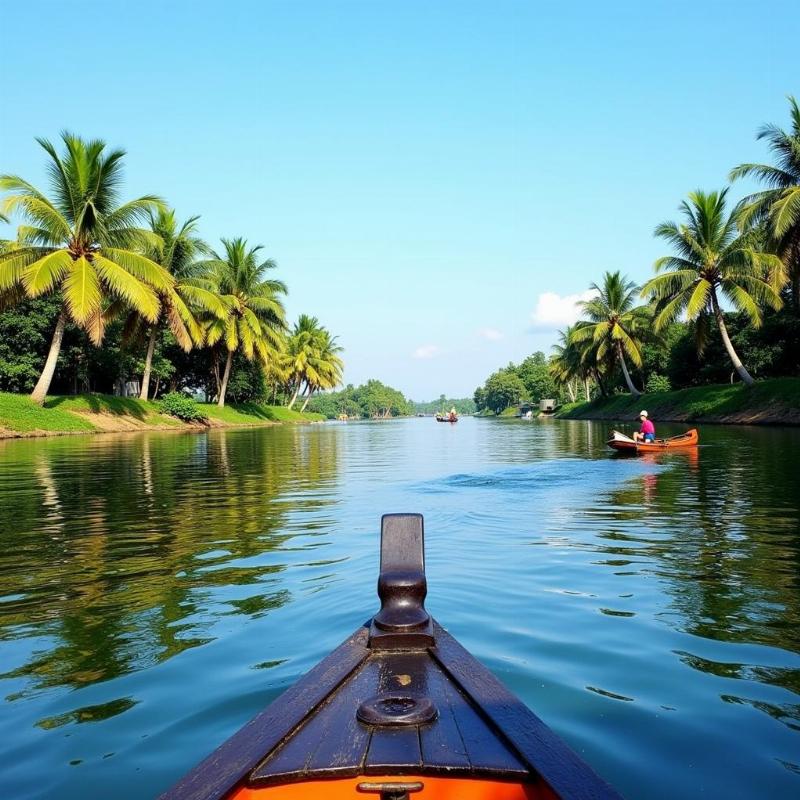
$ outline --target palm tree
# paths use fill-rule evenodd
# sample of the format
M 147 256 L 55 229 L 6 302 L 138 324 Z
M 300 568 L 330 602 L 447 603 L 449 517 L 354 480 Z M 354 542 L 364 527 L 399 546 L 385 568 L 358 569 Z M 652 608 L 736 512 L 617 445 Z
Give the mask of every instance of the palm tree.
M 223 375 L 218 380 L 218 406 L 224 406 L 234 353 L 241 352 L 248 360 L 259 359 L 265 364 L 277 359 L 283 346 L 283 335 L 286 327 L 285 312 L 280 296 L 288 291 L 282 281 L 267 278 L 266 273 L 277 266 L 272 259 L 261 260 L 262 245 L 250 247 L 244 238 L 222 239 L 224 254 L 212 253 L 212 258 L 199 263 L 200 268 L 207 270 L 205 279 L 196 279 L 193 284 L 217 293 L 227 310 L 223 318 L 215 317 L 205 321 L 205 341 L 210 347 L 222 342 L 227 352 Z
M 766 140 L 775 160 L 775 165 L 743 163 L 730 172 L 730 180 L 746 177 L 755 177 L 770 188 L 746 196 L 741 208 L 740 225 L 746 227 L 751 224 L 763 224 L 767 233 L 769 247 L 781 257 L 787 269 L 791 283 L 793 304 L 796 310 L 800 309 L 800 108 L 794 97 L 789 97 L 792 128 L 788 133 L 777 126 L 770 124 L 762 126 L 756 138 Z
M 634 305 L 638 287 L 618 271 L 613 273 L 605 272 L 602 285 L 592 284 L 589 288 L 597 293 L 596 297 L 579 304 L 588 318 L 575 326 L 571 339 L 578 344 L 591 342 L 597 348 L 594 352 L 595 363 L 601 364 L 611 353 L 620 365 L 629 391 L 634 396 L 641 394 L 632 382 L 625 358 L 626 354 L 637 367 L 642 365 L 641 339 L 646 330 L 649 317 L 647 308 Z
M 642 289 L 642 295 L 651 297 L 656 303 L 655 330 L 659 330 L 684 313 L 689 320 L 698 320 L 698 331 L 704 331 L 710 315 L 716 320 L 725 347 L 736 371 L 746 384 L 752 385 L 753 379 L 738 357 L 728 334 L 719 300 L 719 292 L 757 328 L 762 322 L 761 306 L 766 305 L 778 310 L 782 304 L 780 289 L 785 284 L 785 268 L 778 257 L 759 251 L 757 233 L 753 231 L 742 233 L 737 226 L 738 208 L 726 216 L 725 203 L 727 188 L 719 192 L 693 192 L 680 206 L 686 223 L 664 222 L 656 228 L 655 235 L 672 244 L 676 254 L 659 258 L 655 263 L 656 272 L 661 273 L 647 282 Z
M 590 400 L 589 380 L 591 372 L 591 368 L 587 363 L 581 348 L 573 338 L 576 326 L 569 326 L 563 331 L 559 331 L 560 344 L 553 345 L 554 354 L 550 360 L 549 369 L 552 376 L 557 385 L 565 387 L 573 403 L 577 398 L 576 381 L 583 381 L 586 402 Z
M 293 388 L 293 393 L 287 407 L 292 408 L 304 386 L 321 379 L 316 367 L 317 341 L 320 324 L 318 319 L 309 315 L 301 314 L 291 334 L 287 339 L 285 352 L 283 356 L 283 366 L 289 377 L 290 384 Z
M 126 340 L 147 336 L 147 346 L 140 395 L 140 399 L 148 400 L 153 357 L 158 334 L 165 326 L 169 328 L 179 346 L 186 352 L 204 342 L 204 331 L 197 318 L 201 313 L 212 314 L 222 319 L 227 315 L 227 307 L 215 293 L 197 284 L 203 273 L 196 260 L 198 256 L 210 254 L 210 249 L 197 234 L 197 216 L 190 217 L 179 227 L 174 210 L 163 208 L 149 214 L 149 226 L 157 238 L 155 243 L 146 254 L 171 274 L 176 281 L 175 286 L 159 293 L 161 312 L 154 324 L 135 311 L 131 312 L 126 323 Z
M 61 291 L 63 301 L 44 368 L 31 396 L 35 402 L 43 405 L 55 370 L 67 318 L 85 329 L 95 344 L 102 342 L 105 324 L 103 310 L 107 300 L 118 299 L 137 311 L 150 322 L 156 322 L 160 308 L 157 292 L 169 291 L 175 282 L 168 272 L 138 251 L 154 238 L 136 226 L 162 204 L 157 197 L 150 195 L 119 205 L 118 192 L 122 177 L 123 150 L 106 151 L 106 144 L 99 140 L 86 141 L 65 131 L 62 135 L 65 150 L 61 156 L 48 140 L 36 139 L 49 157 L 48 169 L 51 199 L 17 175 L 0 175 L 0 189 L 10 193 L 3 203 L 3 212 L 19 214 L 28 224 L 19 226 L 17 243 L 0 256 L 0 294 L 19 285 L 28 297 L 36 297 L 49 292 Z
M 343 352 L 343 348 L 337 344 L 337 337 L 331 335 L 327 329 L 320 326 L 315 338 L 316 350 L 314 357 L 317 378 L 309 378 L 307 382 L 308 392 L 300 412 L 305 411 L 310 400 L 315 391 L 335 388 L 341 382 L 344 364 L 338 353 Z

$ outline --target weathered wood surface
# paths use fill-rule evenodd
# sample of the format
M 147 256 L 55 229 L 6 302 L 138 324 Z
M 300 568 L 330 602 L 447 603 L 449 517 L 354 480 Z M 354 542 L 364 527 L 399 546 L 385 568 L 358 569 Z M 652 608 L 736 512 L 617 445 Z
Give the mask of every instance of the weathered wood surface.
M 377 774 L 443 774 L 524 781 L 535 777 L 503 737 L 452 683 L 427 651 L 404 653 L 377 651 L 286 741 L 253 770 L 249 778 L 252 784 L 272 784 L 324 778 Z M 438 709 L 437 719 L 429 723 L 399 727 L 363 724 L 356 717 L 356 710 L 367 698 L 396 694 L 430 698 Z
M 339 685 L 366 660 L 370 652 L 367 648 L 368 630 L 360 628 L 338 648 L 317 665 L 210 755 L 171 789 L 161 795 L 160 800 L 215 800 L 223 796 L 242 780 L 266 754 L 272 751 Z
M 539 718 L 438 624 L 434 622 L 434 633 L 437 644 L 431 651 L 433 656 L 513 746 L 528 766 L 545 780 L 559 797 L 571 800 L 621 800 L 620 795 L 601 778 L 559 737 Z

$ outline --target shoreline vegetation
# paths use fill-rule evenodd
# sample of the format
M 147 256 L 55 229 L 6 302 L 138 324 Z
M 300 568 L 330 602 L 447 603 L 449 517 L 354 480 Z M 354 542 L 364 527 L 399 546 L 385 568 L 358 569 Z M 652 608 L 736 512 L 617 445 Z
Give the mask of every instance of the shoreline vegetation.
M 606 271 L 576 305 L 576 319 L 562 331 L 550 357 L 537 351 L 518 365 L 511 363 L 491 374 L 473 394 L 478 410 L 506 416 L 508 408 L 548 399 L 564 406 L 561 417 L 611 419 L 635 416 L 643 406 L 661 420 L 799 424 L 796 375 L 800 374 L 800 104 L 789 96 L 791 126 L 787 131 L 774 124 L 763 125 L 756 136 L 767 143 L 772 163 L 742 163 L 729 171 L 729 183 L 749 176 L 761 187 L 733 203 L 730 185 L 712 191 L 692 190 L 679 205 L 679 218 L 659 223 L 653 233 L 665 249 L 653 265 L 654 275 L 643 281 L 630 279 L 621 269 Z M 619 387 L 626 387 L 628 398 L 618 396 Z
M 635 397 L 628 394 L 597 398 L 589 402 L 576 402 L 563 405 L 554 416 L 559 419 L 582 420 L 637 421 L 640 408 L 647 408 L 649 415 L 657 422 L 686 422 L 759 425 L 800 425 L 800 378 L 789 377 L 758 381 L 751 387 L 743 383 L 691 387 L 672 391 L 648 393 Z
M 215 428 L 256 427 L 284 424 L 305 424 L 323 421 L 322 414 L 292 410 L 285 407 L 253 403 L 231 404 L 220 407 L 213 403 L 197 403 L 204 420 L 185 421 L 165 412 L 158 401 L 147 401 L 110 395 L 94 394 L 49 397 L 44 406 L 39 405 L 26 396 L 0 392 L 0 439 L 34 438 L 50 436 L 145 431 L 203 431 Z

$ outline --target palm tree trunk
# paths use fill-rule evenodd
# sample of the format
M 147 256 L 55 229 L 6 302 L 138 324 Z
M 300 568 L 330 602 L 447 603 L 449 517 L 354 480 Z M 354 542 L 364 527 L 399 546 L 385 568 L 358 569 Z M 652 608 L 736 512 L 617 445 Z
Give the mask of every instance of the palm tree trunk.
M 575 387 L 572 378 L 567 382 L 566 386 L 570 402 L 574 403 L 576 399 Z
M 223 375 L 219 391 L 219 395 L 217 403 L 218 407 L 223 407 L 225 403 L 225 398 L 226 392 L 231 370 L 233 354 L 233 351 L 229 350 Z
M 296 401 L 301 390 L 302 382 L 298 380 L 298 384 L 288 405 L 288 408 L 291 409 Z
M 149 386 L 152 367 L 152 363 L 156 340 L 156 330 L 155 326 L 151 328 L 148 344 L 140 394 L 140 400 L 148 400 L 149 394 Z
M 62 309 L 58 318 L 48 354 L 43 370 L 31 395 L 31 399 L 40 406 L 44 404 L 55 370 L 63 338 L 66 321 L 65 311 Z
M 719 306 L 715 288 L 712 287 L 711 294 L 712 307 L 720 332 L 724 344 L 733 365 L 736 371 L 744 383 L 749 386 L 754 384 L 754 380 L 742 363 L 737 354 L 730 339 L 724 320 L 723 314 Z
M 591 396 L 590 392 L 589 379 L 588 377 L 584 377 L 583 382 L 584 382 L 584 386 L 585 398 L 586 402 L 590 402 Z
M 313 394 L 313 389 L 312 391 L 309 386 L 309 392 L 303 404 L 301 409 L 301 413 L 305 412 L 307 406 Z
M 624 356 L 621 344 L 617 341 L 617 351 L 618 357 L 629 392 L 634 396 L 638 397 L 641 393 L 635 387 L 630 376 Z

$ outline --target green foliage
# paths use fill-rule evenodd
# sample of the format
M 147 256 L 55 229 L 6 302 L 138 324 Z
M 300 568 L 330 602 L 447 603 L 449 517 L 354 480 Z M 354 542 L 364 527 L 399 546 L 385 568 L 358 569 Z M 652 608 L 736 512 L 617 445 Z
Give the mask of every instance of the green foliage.
M 0 313 L 0 391 L 28 393 L 33 389 L 41 371 L 46 355 L 61 300 L 52 297 L 24 301 Z
M 557 398 L 560 394 L 544 353 L 537 351 L 523 360 L 515 371 L 525 387 L 526 393 L 529 399 L 534 402 L 547 398 Z
M 413 411 L 417 414 L 433 414 L 444 410 L 449 411 L 454 406 L 458 415 L 471 415 L 475 413 L 476 409 L 476 405 L 473 398 L 448 398 L 441 394 L 438 399 L 427 402 L 413 402 Z
M 525 385 L 517 374 L 514 368 L 512 364 L 508 368 L 499 370 L 491 375 L 484 384 L 483 395 L 484 407 L 492 411 L 496 414 L 499 414 L 508 407 L 528 399 Z
M 352 418 L 386 418 L 410 415 L 414 413 L 414 405 L 399 391 L 374 379 L 357 387 L 349 385 L 340 391 L 321 394 L 313 397 L 308 406 L 309 410 L 323 414 L 330 419 L 334 419 L 344 414 Z
M 668 377 L 653 372 L 649 377 L 646 384 L 645 391 L 648 393 L 652 393 L 667 392 L 671 390 L 671 385 Z
M 187 422 L 205 422 L 207 419 L 207 415 L 198 403 L 192 398 L 180 392 L 170 392 L 163 397 L 160 402 L 160 406 L 163 413 L 170 415 Z
M 737 414 L 742 415 L 742 421 L 759 421 L 760 417 L 769 421 L 800 420 L 800 378 L 780 378 L 756 382 L 752 387 L 742 383 L 701 386 L 661 393 L 647 398 L 647 408 L 651 418 L 657 425 L 659 419 L 688 421 L 699 420 L 730 420 L 731 415 Z M 614 397 L 598 399 L 590 403 L 576 403 L 562 409 L 556 415 L 561 418 L 579 419 L 583 418 L 636 421 L 642 405 L 642 398 L 633 398 L 629 395 L 619 395 Z

